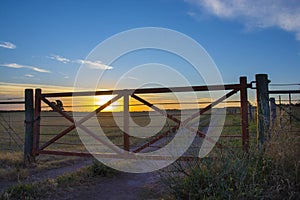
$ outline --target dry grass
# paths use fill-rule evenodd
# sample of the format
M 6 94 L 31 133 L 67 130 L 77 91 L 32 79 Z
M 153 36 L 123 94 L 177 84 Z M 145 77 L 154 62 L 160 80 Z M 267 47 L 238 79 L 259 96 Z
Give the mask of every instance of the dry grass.
M 23 184 L 18 184 L 13 186 L 9 188 L 1 194 L 0 199 L 3 200 L 10 200 L 29 199 L 33 200 L 38 199 L 51 199 L 60 193 L 62 193 L 69 188 L 76 186 L 80 186 L 84 185 L 91 184 L 96 181 L 100 177 L 110 177 L 114 176 L 118 173 L 117 171 L 107 167 L 100 163 L 95 161 L 92 165 L 81 169 L 73 173 L 68 173 L 60 176 L 55 179 L 47 179 L 43 181 L 33 183 Z
M 177 162 L 167 172 L 162 174 L 165 185 L 168 186 L 170 193 L 174 199 L 300 199 L 300 158 L 299 141 L 300 125 L 297 121 L 293 121 L 293 125 L 287 124 L 283 126 L 274 126 L 271 133 L 272 135 L 271 139 L 265 143 L 265 151 L 257 150 L 254 146 L 248 154 L 238 153 L 232 154 L 224 153 L 214 158 L 204 159 L 200 161 L 187 163 Z

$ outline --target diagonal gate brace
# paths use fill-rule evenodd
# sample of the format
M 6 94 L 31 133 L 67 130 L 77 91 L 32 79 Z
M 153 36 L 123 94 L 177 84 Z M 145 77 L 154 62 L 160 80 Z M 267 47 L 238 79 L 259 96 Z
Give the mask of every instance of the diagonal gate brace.
M 108 106 L 122 97 L 122 95 L 118 95 L 113 98 L 104 104 L 100 106 L 95 110 L 84 117 L 75 123 L 74 119 L 59 109 L 48 100 L 44 97 L 42 97 L 42 100 L 54 110 L 59 113 L 68 120 L 73 123 L 71 126 L 64 130 L 54 137 L 40 147 L 40 151 L 44 149 L 65 135 L 71 131 L 76 128 L 76 125 L 83 130 L 88 134 L 98 141 L 109 147 L 114 151 L 117 153 L 122 153 L 119 149 L 112 145 L 101 139 L 94 133 L 84 126 L 81 124 L 83 123 L 89 119 L 96 114 L 97 114 Z
M 137 100 L 163 115 L 177 123 L 177 126 L 172 128 L 172 131 L 178 130 L 177 129 L 181 126 L 183 126 L 191 131 L 196 133 L 201 137 L 206 138 L 209 142 L 214 143 L 215 143 L 218 148 L 223 148 L 223 146 L 219 143 L 198 130 L 195 129 L 187 125 L 188 122 L 210 110 L 210 109 L 223 101 L 233 95 L 239 91 L 239 89 L 233 89 L 233 90 L 223 96 L 204 108 L 190 116 L 190 117 L 186 119 L 182 122 L 173 116 L 169 114 L 166 113 L 154 105 L 138 96 L 134 94 L 130 95 Z M 170 129 L 157 137 L 138 148 L 133 151 L 135 153 L 139 152 L 144 149 L 155 143 L 161 139 L 169 135 L 171 133 Z

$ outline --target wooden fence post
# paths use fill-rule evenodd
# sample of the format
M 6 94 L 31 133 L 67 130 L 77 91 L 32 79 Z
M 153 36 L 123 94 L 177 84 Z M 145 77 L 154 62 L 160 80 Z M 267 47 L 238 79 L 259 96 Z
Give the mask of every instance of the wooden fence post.
M 34 104 L 33 95 L 33 89 L 25 89 L 25 133 L 24 152 L 24 162 L 25 164 L 30 163 L 34 160 L 33 153 L 32 155 L 33 143 L 33 127 L 34 117 L 34 113 L 33 102 Z
M 129 113 L 129 97 L 128 93 L 124 93 L 124 97 L 123 95 L 124 100 L 123 117 L 123 130 L 124 128 L 123 132 L 124 136 L 123 134 L 124 140 L 124 150 L 129 151 L 130 147 L 129 132 L 129 116 L 130 118 Z
M 247 84 L 247 77 L 240 77 L 240 88 L 241 112 L 240 111 L 241 115 L 242 135 L 242 144 L 244 151 L 246 151 L 247 153 L 249 146 L 249 134 L 248 115 L 248 103 Z
M 269 91 L 268 86 L 269 82 L 267 74 L 256 74 L 256 82 L 257 102 L 257 141 L 258 147 L 260 150 L 264 150 L 264 144 L 265 140 L 270 138 L 270 117 L 269 96 Z
M 271 115 L 272 127 L 274 127 L 277 116 L 276 109 L 276 105 L 275 98 L 270 98 L 270 107 Z
M 35 92 L 35 103 L 34 116 L 33 139 L 33 155 L 38 155 L 39 146 L 40 134 L 40 124 L 41 106 L 41 96 L 42 90 L 40 89 L 36 89 Z

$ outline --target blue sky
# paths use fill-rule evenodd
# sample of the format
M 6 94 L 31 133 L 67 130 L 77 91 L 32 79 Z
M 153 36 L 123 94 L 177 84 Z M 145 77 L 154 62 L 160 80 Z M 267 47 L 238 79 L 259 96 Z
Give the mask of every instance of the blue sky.
M 107 0 L 98 1 L 94 0 L 68 0 L 34 1 L 0 0 L 0 89 L 1 96 L 9 96 L 8 89 L 9 84 L 15 88 L 29 87 L 33 85 L 51 88 L 55 88 L 51 86 L 72 87 L 77 71 L 90 51 L 101 42 L 113 35 L 133 28 L 148 27 L 162 27 L 172 29 L 184 33 L 202 45 L 210 55 L 219 69 L 225 83 L 237 82 L 239 76 L 248 76 L 249 81 L 253 80 L 256 73 L 268 73 L 273 83 L 300 83 L 300 2 L 293 0 L 281 1 L 267 0 L 263 1 L 225 0 L 132 0 L 125 1 Z M 197 80 L 193 80 L 192 85 L 198 85 Z M 154 62 L 156 57 L 152 56 L 150 61 Z

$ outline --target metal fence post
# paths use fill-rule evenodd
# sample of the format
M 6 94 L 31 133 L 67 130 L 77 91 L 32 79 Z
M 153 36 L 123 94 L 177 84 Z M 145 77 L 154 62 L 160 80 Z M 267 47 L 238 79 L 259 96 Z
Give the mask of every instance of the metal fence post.
M 265 149 L 264 148 L 264 144 L 265 140 L 270 138 L 270 117 L 269 96 L 269 91 L 268 86 L 269 82 L 267 74 L 256 74 L 256 82 L 257 102 L 257 138 L 258 148 L 261 150 Z
M 42 90 L 40 89 L 36 89 L 35 92 L 35 103 L 34 116 L 33 139 L 33 155 L 38 155 L 39 146 L 40 134 L 40 125 L 41 107 L 41 96 Z
M 242 134 L 242 144 L 244 151 L 246 151 L 247 153 L 249 146 L 249 134 L 248 115 L 248 103 L 247 84 L 247 77 L 240 77 L 240 88 L 241 112 L 241 116 Z
M 129 95 L 126 93 L 125 92 L 123 97 L 124 99 L 123 117 L 123 128 L 124 136 L 123 134 L 124 140 L 124 150 L 129 151 L 130 147 L 129 134 L 128 136 L 129 132 Z
M 33 102 L 34 104 L 33 97 L 33 90 L 31 89 L 25 89 L 25 134 L 24 153 L 24 164 L 32 162 L 34 159 L 32 152 L 33 146 L 33 129 L 34 113 Z

